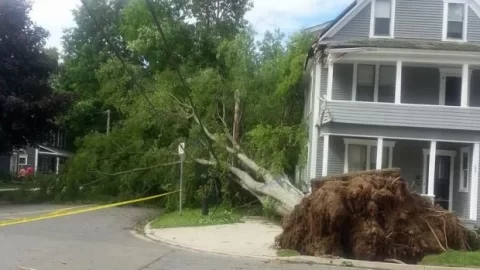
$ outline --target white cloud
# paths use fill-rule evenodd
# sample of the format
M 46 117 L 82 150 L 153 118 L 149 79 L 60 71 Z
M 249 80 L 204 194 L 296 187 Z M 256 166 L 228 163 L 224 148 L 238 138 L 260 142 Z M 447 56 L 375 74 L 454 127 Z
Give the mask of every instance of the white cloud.
M 254 0 L 254 8 L 247 13 L 246 17 L 253 25 L 259 34 L 263 33 L 267 30 L 271 30 L 278 28 L 284 32 L 288 33 L 299 29 L 303 27 L 307 27 L 322 23 L 335 16 L 345 7 L 353 1 L 351 0 Z
M 303 27 L 309 27 L 323 22 L 335 16 L 339 11 L 347 6 L 353 0 L 254 0 L 254 8 L 246 14 L 246 18 L 251 22 L 255 29 L 259 34 L 263 34 L 267 30 L 273 30 L 277 28 L 288 34 Z M 64 29 L 75 25 L 71 11 L 73 9 L 81 3 L 80 0 L 34 0 L 31 16 L 34 21 L 39 25 L 47 29 L 51 35 L 47 43 L 48 46 L 54 46 L 61 47 L 61 37 Z
M 75 26 L 73 19 L 72 10 L 76 8 L 81 3 L 80 0 L 34 0 L 31 13 L 31 17 L 33 21 L 50 32 L 50 36 L 47 42 L 47 46 L 52 46 L 61 47 L 61 38 L 63 34 L 63 29 Z

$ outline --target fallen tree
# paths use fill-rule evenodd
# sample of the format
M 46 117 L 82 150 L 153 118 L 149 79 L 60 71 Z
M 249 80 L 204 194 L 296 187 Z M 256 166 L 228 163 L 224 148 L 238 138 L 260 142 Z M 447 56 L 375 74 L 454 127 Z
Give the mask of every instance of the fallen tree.
M 461 223 L 455 214 L 433 205 L 429 198 L 425 198 L 409 190 L 406 181 L 400 177 L 400 169 L 392 170 L 363 172 L 331 177 L 320 182 L 316 186 L 317 190 L 304 199 L 283 222 L 283 233 L 277 237 L 277 244 L 284 249 L 294 249 L 305 255 L 317 256 L 326 255 L 332 255 L 355 259 L 377 261 L 384 261 L 388 259 L 396 259 L 408 263 L 417 263 L 426 255 L 444 252 L 449 249 L 466 250 L 471 248 L 468 242 L 470 232 Z

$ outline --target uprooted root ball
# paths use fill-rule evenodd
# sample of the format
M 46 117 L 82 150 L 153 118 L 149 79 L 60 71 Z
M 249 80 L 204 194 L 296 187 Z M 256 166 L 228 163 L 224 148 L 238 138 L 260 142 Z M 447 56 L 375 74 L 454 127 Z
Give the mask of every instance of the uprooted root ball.
M 319 189 L 304 199 L 283 222 L 283 233 L 277 237 L 277 245 L 284 249 L 294 249 L 305 255 L 317 256 L 326 255 L 334 255 L 352 259 L 382 261 L 386 259 L 397 259 L 407 263 L 416 263 L 429 254 L 441 253 L 448 249 L 464 250 L 469 248 L 467 241 L 468 232 L 454 214 L 444 210 L 438 206 L 433 206 L 430 200 L 408 190 L 406 182 L 395 173 L 389 174 L 366 173 L 354 175 L 346 179 L 335 179 L 323 182 Z

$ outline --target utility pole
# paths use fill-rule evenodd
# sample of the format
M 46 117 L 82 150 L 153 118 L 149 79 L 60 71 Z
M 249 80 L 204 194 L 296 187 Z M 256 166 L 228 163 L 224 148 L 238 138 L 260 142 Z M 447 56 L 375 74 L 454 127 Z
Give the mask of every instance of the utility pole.
M 107 116 L 107 121 L 106 134 L 109 135 L 110 129 L 110 110 L 109 108 L 106 112 Z
M 185 143 L 183 142 L 181 143 L 180 143 L 178 147 L 178 151 L 180 158 L 180 178 L 179 197 L 179 212 L 181 216 L 182 214 L 182 197 L 183 179 L 183 165 L 185 158 Z

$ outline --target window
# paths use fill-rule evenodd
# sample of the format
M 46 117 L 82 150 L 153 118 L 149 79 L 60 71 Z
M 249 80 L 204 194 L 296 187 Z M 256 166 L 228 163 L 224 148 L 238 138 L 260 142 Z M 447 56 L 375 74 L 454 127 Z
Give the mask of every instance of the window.
M 394 103 L 395 93 L 396 67 L 392 66 L 359 64 L 357 67 L 356 85 L 355 83 L 352 95 L 355 101 L 384 102 Z M 378 70 L 378 76 L 376 75 Z
M 375 169 L 376 165 L 377 140 L 369 140 L 349 139 L 345 138 L 344 141 L 346 149 L 345 154 L 344 172 L 361 171 Z M 383 144 L 384 144 L 382 156 L 382 168 L 387 168 L 392 167 L 393 148 L 396 142 L 384 141 Z
M 461 155 L 460 168 L 461 166 L 460 175 L 460 182 L 459 191 L 462 192 L 468 192 L 468 182 L 469 172 L 470 152 L 468 147 L 461 149 Z
M 375 65 L 358 65 L 357 86 L 356 101 L 374 101 L 375 83 Z
M 18 165 L 27 165 L 28 161 L 28 156 L 24 150 L 20 150 L 18 153 Z
M 453 3 L 449 2 L 451 3 L 446 3 L 445 7 L 446 11 L 444 13 L 446 17 L 444 17 L 444 40 L 466 40 L 466 17 L 467 5 L 463 3 Z
M 374 0 L 373 5 L 371 27 L 371 37 L 393 37 L 393 24 L 394 4 L 395 0 Z

